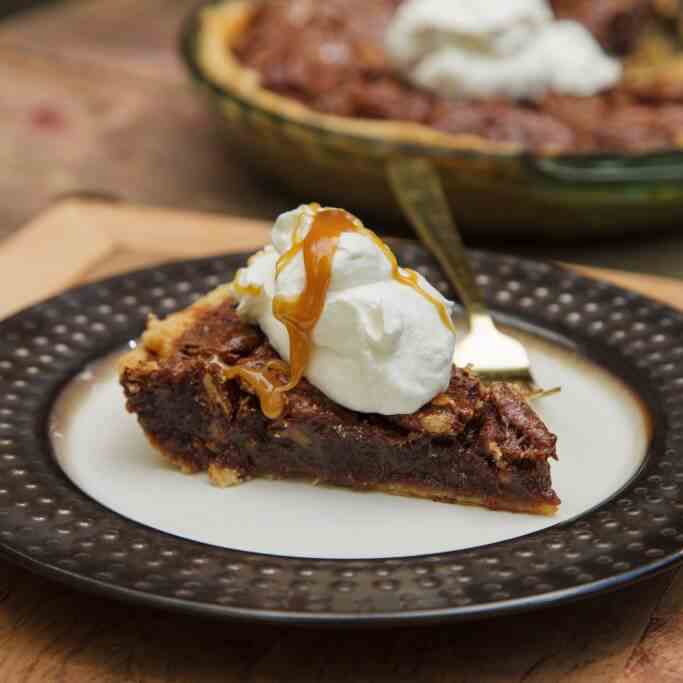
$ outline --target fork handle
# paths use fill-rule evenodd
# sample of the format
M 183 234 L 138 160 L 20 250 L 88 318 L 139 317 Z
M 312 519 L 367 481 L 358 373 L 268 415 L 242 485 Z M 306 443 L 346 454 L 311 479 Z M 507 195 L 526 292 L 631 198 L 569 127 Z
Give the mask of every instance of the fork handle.
M 475 276 L 465 251 L 462 239 L 452 215 L 437 171 L 427 159 L 398 157 L 389 161 L 387 171 L 389 182 L 403 212 L 415 229 L 418 235 L 440 264 L 446 275 L 459 294 L 467 313 L 471 326 L 477 318 L 490 317 L 482 292 L 476 281 Z

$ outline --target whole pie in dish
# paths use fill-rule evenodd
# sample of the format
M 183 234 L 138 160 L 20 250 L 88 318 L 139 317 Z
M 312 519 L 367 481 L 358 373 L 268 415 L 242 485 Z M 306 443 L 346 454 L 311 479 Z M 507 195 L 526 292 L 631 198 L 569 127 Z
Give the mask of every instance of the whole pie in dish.
M 551 92 L 536 101 L 518 101 L 502 98 L 473 101 L 453 101 L 405 82 L 391 65 L 383 46 L 383 34 L 402 0 L 328 0 L 319 3 L 308 0 L 228 1 L 203 11 L 198 60 L 214 82 L 224 85 L 271 111 L 279 111 L 296 120 L 326 126 L 345 132 L 378 135 L 388 138 L 487 151 L 517 151 L 527 149 L 542 153 L 639 152 L 680 147 L 683 143 L 683 59 L 679 56 L 675 40 L 659 28 L 662 21 L 656 7 L 668 8 L 668 3 L 648 0 L 552 0 L 556 17 L 576 20 L 588 28 L 605 50 L 621 58 L 624 66 L 623 77 L 616 86 L 593 96 L 563 95 Z
M 151 317 L 138 347 L 122 358 L 120 378 L 130 412 L 135 413 L 150 441 L 170 461 L 187 473 L 207 471 L 212 482 L 227 487 L 257 477 L 300 480 L 526 513 L 553 514 L 560 502 L 552 487 L 549 460 L 556 457 L 556 439 L 516 389 L 503 384 L 483 385 L 471 371 L 446 365 L 446 388 L 411 414 L 380 414 L 349 409 L 334 401 L 297 372 L 296 351 L 287 365 L 258 326 L 244 322 L 238 312 L 234 284 L 221 286 L 185 310 L 161 320 Z M 306 286 L 298 300 L 323 301 L 326 295 L 307 297 L 321 269 L 306 262 Z M 402 286 L 416 287 L 417 277 L 400 268 Z M 324 258 L 317 247 L 330 237 L 329 229 L 309 253 L 316 259 Z M 295 320 L 301 305 L 294 302 L 289 320 Z M 293 325 L 300 333 L 308 327 Z

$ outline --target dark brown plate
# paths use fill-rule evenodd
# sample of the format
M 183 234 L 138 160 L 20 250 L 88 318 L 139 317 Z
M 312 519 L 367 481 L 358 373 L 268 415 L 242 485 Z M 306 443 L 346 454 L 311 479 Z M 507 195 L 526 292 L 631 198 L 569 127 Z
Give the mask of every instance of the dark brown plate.
M 579 353 L 619 377 L 640 399 L 652 418 L 652 437 L 643 466 L 625 488 L 578 518 L 524 537 L 481 547 L 426 556 L 370 560 L 305 559 L 223 549 L 177 538 L 128 520 L 100 505 L 70 482 L 55 461 L 48 433 L 50 412 L 63 386 L 87 364 L 102 357 L 141 332 L 147 313 L 184 307 L 201 293 L 229 279 L 244 255 L 175 263 L 147 269 L 76 289 L 26 310 L 0 323 L 4 343 L 0 355 L 0 546 L 6 555 L 29 569 L 100 594 L 162 607 L 224 618 L 239 617 L 269 621 L 350 624 L 468 619 L 542 607 L 624 586 L 679 561 L 683 541 L 683 315 L 663 305 L 604 283 L 589 280 L 552 265 L 478 252 L 474 260 L 493 308 L 509 323 L 573 345 Z M 435 284 L 444 285 L 439 271 L 420 247 L 406 242 L 395 245 L 400 261 L 422 270 Z

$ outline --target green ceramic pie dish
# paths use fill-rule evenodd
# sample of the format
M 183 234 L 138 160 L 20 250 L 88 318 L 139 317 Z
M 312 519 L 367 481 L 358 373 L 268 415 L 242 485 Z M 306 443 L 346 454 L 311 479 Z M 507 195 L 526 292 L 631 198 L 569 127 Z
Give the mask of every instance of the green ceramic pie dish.
M 204 4 L 195 10 L 185 23 L 181 37 L 181 54 L 195 82 L 200 86 L 225 131 L 231 152 L 250 167 L 288 189 L 295 199 L 343 206 L 358 213 L 366 220 L 381 220 L 383 225 L 403 223 L 398 204 L 387 180 L 387 164 L 402 157 L 427 158 L 438 172 L 461 229 L 470 236 L 483 237 L 567 239 L 651 231 L 676 226 L 683 218 L 683 150 L 643 154 L 599 154 L 540 156 L 459 136 L 452 136 L 411 124 L 342 118 L 314 112 L 292 100 L 266 92 L 258 86 L 253 73 L 239 67 L 230 54 L 230 39 L 248 17 L 249 0 L 226 0 Z

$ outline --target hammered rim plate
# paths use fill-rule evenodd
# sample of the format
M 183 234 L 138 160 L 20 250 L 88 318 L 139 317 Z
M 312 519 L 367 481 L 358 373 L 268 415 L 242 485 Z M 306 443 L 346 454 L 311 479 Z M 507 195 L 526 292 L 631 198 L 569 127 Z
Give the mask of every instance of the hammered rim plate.
M 416 557 L 369 560 L 317 560 L 272 556 L 206 546 L 138 525 L 101 506 L 73 485 L 54 460 L 49 438 L 49 414 L 60 389 L 89 363 L 99 359 L 139 334 L 149 313 L 167 314 L 192 302 L 199 295 L 229 279 L 246 255 L 233 255 L 173 263 L 126 274 L 66 292 L 0 322 L 3 345 L 0 351 L 0 548 L 10 558 L 35 571 L 101 594 L 162 607 L 225 618 L 238 617 L 268 621 L 351 624 L 474 618 L 541 607 L 620 587 L 666 567 L 682 558 L 683 535 L 683 315 L 665 305 L 605 283 L 593 281 L 553 265 L 486 253 L 472 254 L 492 308 L 507 322 L 565 342 L 625 382 L 645 405 L 652 418 L 652 439 L 642 468 L 625 488 L 583 516 L 531 535 L 473 549 Z M 435 263 L 416 243 L 394 242 L 398 260 L 417 268 L 442 290 L 449 291 Z

